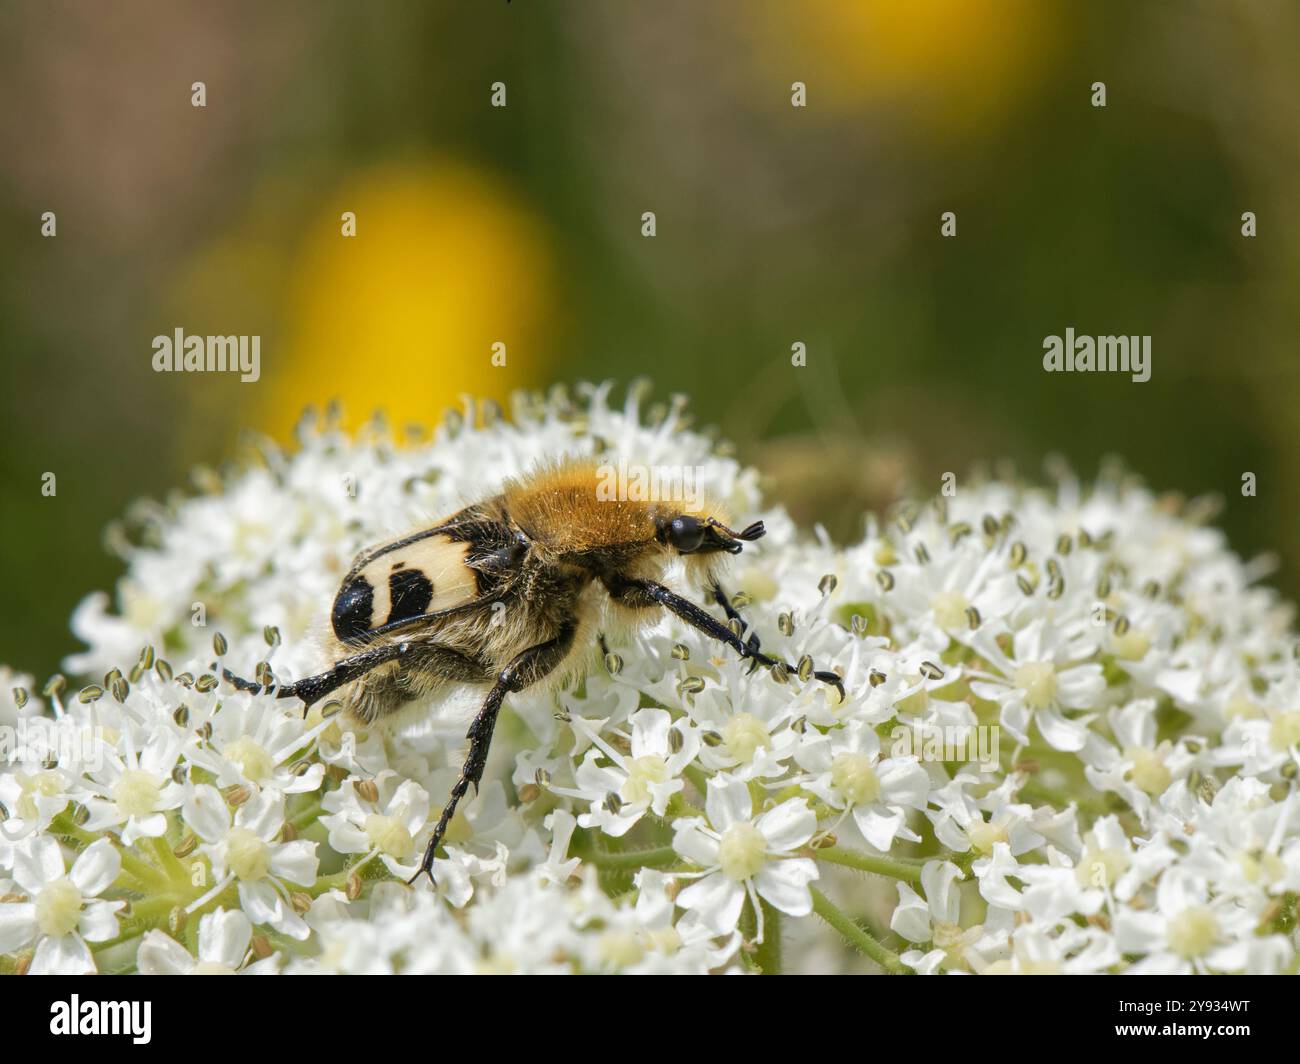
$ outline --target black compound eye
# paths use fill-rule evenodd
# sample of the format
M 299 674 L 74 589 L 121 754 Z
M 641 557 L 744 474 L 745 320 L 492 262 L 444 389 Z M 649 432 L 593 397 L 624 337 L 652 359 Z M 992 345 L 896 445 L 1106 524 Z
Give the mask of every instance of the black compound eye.
M 707 527 L 697 519 L 687 516 L 682 516 L 674 519 L 669 526 L 667 536 L 669 543 L 681 553 L 690 553 L 695 551 L 701 546 Z

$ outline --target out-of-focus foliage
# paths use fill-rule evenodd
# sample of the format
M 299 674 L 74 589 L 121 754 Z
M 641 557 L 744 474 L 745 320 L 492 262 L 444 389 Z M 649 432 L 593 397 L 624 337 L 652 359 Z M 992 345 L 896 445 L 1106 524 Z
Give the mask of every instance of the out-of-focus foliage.
M 1088 473 L 1114 452 L 1156 486 L 1225 497 L 1221 520 L 1240 549 L 1300 557 L 1300 367 L 1294 349 L 1300 234 L 1294 191 L 1300 124 L 1300 10 L 1287 5 L 967 2 L 633 3 L 139 3 L 117 8 L 21 0 L 0 11 L 0 90 L 14 105 L 0 131 L 0 553 L 5 559 L 0 639 L 12 664 L 47 673 L 70 648 L 66 618 L 86 586 L 108 586 L 116 566 L 91 535 L 138 496 L 165 493 L 194 462 L 220 462 L 243 426 L 281 433 L 302 404 L 339 393 L 355 420 L 383 402 L 394 422 L 433 419 L 463 393 L 494 394 L 560 379 L 651 376 L 661 393 L 690 392 L 693 409 L 762 465 L 795 515 L 847 539 L 859 514 L 910 482 L 930 494 L 943 473 L 1005 458 L 1032 472 L 1054 451 Z M 262 337 L 261 382 L 152 372 L 151 339 L 174 330 Z M 1072 326 L 1080 333 L 1152 335 L 1153 379 L 1043 374 L 1042 339 Z M 357 238 L 338 235 L 342 211 L 358 212 Z M 941 212 L 957 213 L 957 238 L 939 237 Z M 58 214 L 57 238 L 40 237 L 41 212 Z M 1260 235 L 1242 238 L 1241 212 L 1256 212 Z M 1107 108 L 1089 105 L 1093 82 L 1107 83 Z M 807 368 L 790 367 L 792 343 L 807 344 Z M 491 343 L 507 343 L 507 367 L 491 367 Z M 206 82 L 207 108 L 191 107 L 191 84 Z M 1278 573 L 1288 594 L 1300 595 L 1300 572 Z M 41 496 L 41 474 L 57 473 L 58 496 Z M 808 107 L 791 107 L 793 82 L 806 83 Z M 1257 474 L 1258 496 L 1241 496 L 1242 473 Z M 507 107 L 490 106 L 493 82 L 507 86 Z M 655 211 L 657 235 L 642 236 L 644 211 Z

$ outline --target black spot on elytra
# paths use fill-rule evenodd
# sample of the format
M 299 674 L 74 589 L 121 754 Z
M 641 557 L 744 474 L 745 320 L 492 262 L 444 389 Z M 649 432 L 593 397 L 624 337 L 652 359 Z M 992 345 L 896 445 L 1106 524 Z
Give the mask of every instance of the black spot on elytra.
M 334 602 L 331 617 L 334 633 L 340 640 L 349 641 L 365 634 L 370 629 L 373 606 L 373 586 L 363 577 L 357 577 L 343 584 Z
M 426 611 L 433 597 L 433 585 L 426 575 L 417 569 L 405 569 L 391 572 L 389 580 L 391 607 L 386 623 L 391 623 L 421 615 Z

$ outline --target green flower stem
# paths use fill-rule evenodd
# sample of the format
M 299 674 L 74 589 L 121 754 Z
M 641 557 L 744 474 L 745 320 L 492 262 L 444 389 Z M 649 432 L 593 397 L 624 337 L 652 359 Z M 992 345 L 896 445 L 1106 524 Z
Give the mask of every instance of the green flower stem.
M 288 822 L 295 828 L 301 828 L 318 818 L 323 810 L 322 802 L 315 801 L 288 818 Z
M 761 970 L 756 959 L 754 941 L 757 935 L 757 921 L 755 911 L 751 899 L 747 897 L 741 911 L 737 927 L 741 935 L 743 944 L 738 956 L 747 971 L 753 974 L 760 974 Z
M 840 846 L 836 846 L 811 851 L 811 855 L 817 860 L 852 868 L 857 870 L 902 880 L 914 884 L 919 884 L 921 880 L 921 867 L 913 864 L 887 857 L 869 855 Z
M 128 918 L 133 925 L 146 925 L 153 926 L 159 924 L 178 906 L 183 906 L 193 899 L 173 894 L 166 894 L 153 897 L 133 903 Z M 137 929 L 136 934 L 142 933 Z
M 332 889 L 346 889 L 349 880 L 353 873 L 360 874 L 362 869 L 371 861 L 376 859 L 377 855 L 365 857 L 353 865 L 333 874 L 319 877 L 314 884 L 304 888 L 305 892 L 311 896 L 316 897 L 327 892 Z M 387 872 L 384 868 L 384 878 L 392 878 Z
M 814 912 L 836 931 L 852 946 L 873 960 L 891 974 L 913 974 L 898 955 L 889 950 L 851 919 L 815 887 L 810 887 Z
M 593 848 L 587 852 L 578 855 L 600 869 L 638 869 L 644 867 L 662 867 L 670 865 L 679 860 L 679 854 L 670 846 L 610 853 Z
M 182 862 L 175 854 L 165 837 L 142 840 L 143 844 L 152 849 L 155 858 L 165 874 L 173 883 L 188 888 L 190 881 L 190 872 Z
M 671 797 L 663 819 L 666 823 L 670 823 L 680 817 L 699 817 L 707 820 L 706 813 L 701 809 L 693 805 L 683 797 L 681 791 Z
M 203 906 L 188 914 L 186 927 L 196 926 L 201 917 L 214 911 L 218 908 L 230 909 L 239 907 L 238 879 L 231 881 L 220 893 L 206 902 Z M 188 906 L 201 894 L 195 894 L 182 900 L 181 904 Z
M 120 933 L 113 938 L 100 942 L 88 943 L 93 952 L 99 953 L 141 937 L 150 930 L 163 927 L 171 911 L 178 906 L 184 906 L 189 899 L 172 893 L 166 893 L 134 902 L 128 914 L 120 919 Z
M 706 797 L 708 792 L 708 776 L 699 765 L 692 764 L 683 768 L 683 775 L 694 787 L 702 799 Z
M 760 972 L 765 975 L 778 975 L 782 973 L 782 914 L 768 903 L 760 899 L 763 921 L 764 939 L 762 943 L 757 945 L 753 959 Z
M 314 884 L 305 888 L 306 893 L 315 898 L 333 889 L 345 889 L 352 870 L 348 869 L 331 875 L 318 878 Z
M 1081 809 L 1099 815 L 1103 815 L 1110 811 L 1106 801 L 1084 794 L 1071 794 L 1031 780 L 1020 787 L 1018 794 L 1022 797 L 1039 801 L 1063 809 L 1074 803 Z
M 1051 765 L 1064 770 L 1068 773 L 1075 773 L 1079 766 L 1076 755 L 1047 746 L 1034 743 L 1023 748 L 1020 752 L 1020 760 L 1030 760 Z
M 75 825 L 70 814 L 65 811 L 54 818 L 51 823 L 50 828 L 51 833 L 67 841 L 88 845 L 99 836 L 83 830 Z
M 119 850 L 123 869 L 148 889 L 152 893 L 166 893 L 173 885 L 157 867 L 124 849 Z
M 111 939 L 100 942 L 87 943 L 92 952 L 97 954 L 131 941 L 141 937 L 151 928 L 147 926 L 137 926 Z

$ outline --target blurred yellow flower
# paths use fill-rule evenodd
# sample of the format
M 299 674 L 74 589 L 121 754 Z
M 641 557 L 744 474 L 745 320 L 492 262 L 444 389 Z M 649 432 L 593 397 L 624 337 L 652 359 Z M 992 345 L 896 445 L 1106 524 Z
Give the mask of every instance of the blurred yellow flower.
M 795 5 L 778 1 L 768 4 L 762 24 L 771 41 L 764 54 L 778 58 L 782 69 L 809 86 L 809 106 L 819 97 L 828 105 L 849 108 L 875 103 L 908 107 L 909 115 L 940 125 L 963 125 L 1008 110 L 1013 95 L 1027 91 L 1059 37 L 1060 9 L 1039 0 L 807 0 Z
M 390 164 L 358 174 L 332 196 L 291 270 L 283 358 L 263 354 L 264 381 L 253 394 L 256 425 L 282 437 L 306 405 L 342 398 L 347 419 L 354 425 L 382 408 L 396 428 L 411 420 L 426 424 L 466 393 L 504 400 L 512 390 L 544 379 L 548 352 L 540 344 L 551 322 L 551 257 L 540 222 L 493 176 L 459 163 Z M 344 211 L 355 213 L 356 236 L 342 236 Z M 505 367 L 493 365 L 493 344 L 505 344 Z

